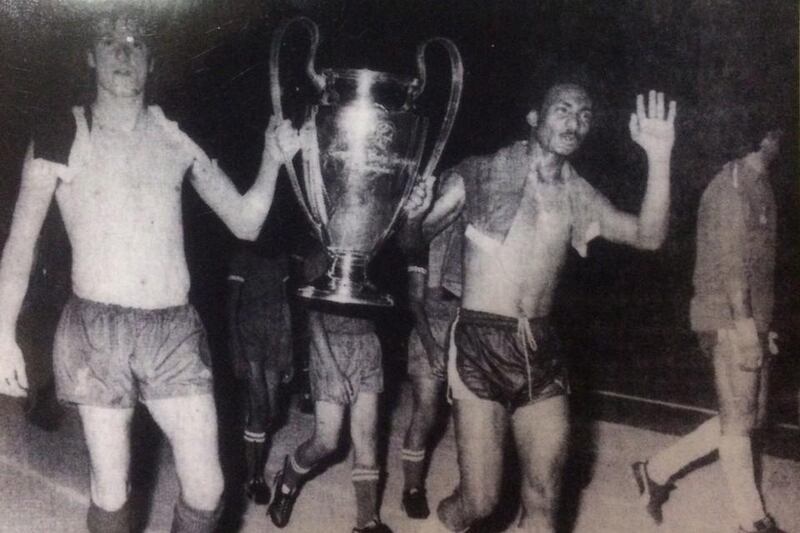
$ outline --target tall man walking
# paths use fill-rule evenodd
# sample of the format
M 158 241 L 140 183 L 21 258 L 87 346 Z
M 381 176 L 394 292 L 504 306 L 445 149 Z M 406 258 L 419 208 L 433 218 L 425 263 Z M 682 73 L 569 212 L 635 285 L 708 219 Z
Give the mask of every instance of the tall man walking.
M 767 171 L 779 152 L 780 132 L 761 132 L 755 142 L 759 142 L 757 149 L 749 148 L 746 154 L 726 164 L 707 187 L 701 199 L 697 224 L 697 252 L 694 274 L 694 295 L 691 305 L 691 326 L 698 336 L 701 349 L 713 365 L 719 413 L 670 446 L 660 451 L 647 461 L 635 462 L 632 467 L 645 509 L 657 524 L 663 520 L 662 507 L 673 487 L 672 479 L 683 468 L 717 450 L 724 475 L 734 503 L 740 532 L 780 533 L 773 518 L 766 513 L 755 477 L 755 473 L 751 434 L 763 426 L 766 416 L 769 376 L 768 353 L 778 353 L 770 327 L 773 311 L 776 226 L 776 206 Z

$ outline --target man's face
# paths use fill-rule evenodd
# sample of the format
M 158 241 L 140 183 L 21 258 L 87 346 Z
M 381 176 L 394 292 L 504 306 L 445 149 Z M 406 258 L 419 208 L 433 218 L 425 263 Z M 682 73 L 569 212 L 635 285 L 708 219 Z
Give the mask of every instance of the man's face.
M 554 153 L 565 157 L 570 155 L 580 147 L 591 126 L 592 110 L 592 102 L 585 90 L 580 86 L 569 84 L 555 86 L 548 91 L 542 109 L 541 118 L 535 110 L 528 114 L 528 122 L 535 130 L 536 139 L 544 151 Z
M 98 88 L 120 97 L 133 97 L 143 93 L 148 74 L 152 67 L 149 48 L 143 39 L 141 23 L 126 17 L 104 18 L 97 23 L 94 43 L 88 54 L 89 67 L 95 69 Z

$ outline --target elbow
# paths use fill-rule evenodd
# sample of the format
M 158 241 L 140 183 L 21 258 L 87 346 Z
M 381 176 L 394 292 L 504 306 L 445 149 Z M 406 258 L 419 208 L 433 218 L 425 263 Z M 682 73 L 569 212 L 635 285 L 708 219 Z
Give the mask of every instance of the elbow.
M 234 235 L 241 240 L 253 242 L 253 241 L 257 240 L 261 230 L 261 224 L 256 227 L 251 226 L 235 228 L 233 230 Z
M 637 238 L 636 247 L 641 250 L 648 251 L 655 251 L 661 248 L 665 240 L 666 235 L 663 231 L 658 233 L 640 233 Z
M 234 224 L 230 225 L 230 228 L 235 237 L 241 240 L 253 242 L 257 239 L 261 231 L 263 225 L 263 221 L 245 220 L 247 221 L 242 221 L 238 224 Z
M 246 241 L 255 241 L 258 237 L 265 222 L 268 208 L 252 207 L 246 204 L 245 207 L 232 222 L 228 225 L 232 232 L 238 239 Z

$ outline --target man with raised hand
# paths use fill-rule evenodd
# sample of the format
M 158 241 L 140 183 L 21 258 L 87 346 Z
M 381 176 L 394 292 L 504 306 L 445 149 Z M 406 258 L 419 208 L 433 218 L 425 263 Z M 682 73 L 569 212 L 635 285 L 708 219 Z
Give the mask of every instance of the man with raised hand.
M 460 482 L 454 493 L 439 504 L 438 518 L 452 531 L 461 531 L 491 512 L 499 501 L 505 431 L 510 424 L 522 471 L 523 526 L 527 531 L 554 532 L 569 424 L 564 357 L 549 320 L 553 296 L 569 244 L 585 256 L 588 242 L 598 236 L 646 250 L 656 250 L 665 238 L 670 194 L 669 180 L 676 108 L 660 91 L 638 96 L 629 126 L 632 140 L 644 150 L 648 164 L 647 186 L 639 216 L 619 211 L 576 172 L 567 159 L 580 147 L 592 124 L 593 102 L 584 85 L 568 80 L 551 84 L 539 106 L 526 113 L 530 136 L 486 157 L 470 157 L 443 174 L 439 194 L 422 228 L 425 235 L 434 235 L 461 213 L 465 218 L 462 303 L 456 320 L 448 366 L 448 380 L 452 396 L 460 475 Z

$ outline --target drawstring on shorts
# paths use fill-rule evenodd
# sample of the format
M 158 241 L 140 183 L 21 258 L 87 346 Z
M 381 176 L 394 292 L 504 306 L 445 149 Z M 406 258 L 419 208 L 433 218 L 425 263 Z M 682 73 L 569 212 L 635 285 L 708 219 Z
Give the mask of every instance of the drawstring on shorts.
M 532 385 L 532 377 L 531 366 L 529 357 L 528 348 L 535 352 L 538 348 L 533 332 L 530 325 L 530 321 L 524 315 L 520 315 L 517 319 L 517 335 L 522 344 L 526 365 L 528 390 L 530 399 L 533 400 Z

